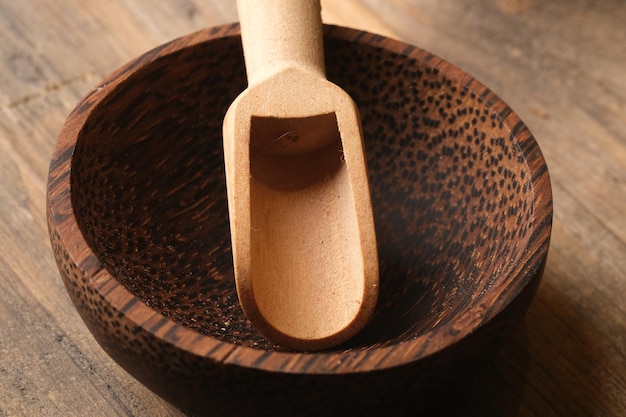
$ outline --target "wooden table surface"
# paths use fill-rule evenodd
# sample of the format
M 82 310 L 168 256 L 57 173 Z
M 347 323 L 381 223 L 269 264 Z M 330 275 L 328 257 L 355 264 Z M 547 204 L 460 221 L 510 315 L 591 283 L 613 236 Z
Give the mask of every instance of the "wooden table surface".
M 626 408 L 626 2 L 619 0 L 323 0 L 324 21 L 390 36 L 432 51 L 476 76 L 512 106 L 533 131 L 543 151 L 551 173 L 555 210 L 551 249 L 544 279 L 526 318 L 500 352 L 493 365 L 479 375 L 466 416 L 625 416 Z M 184 415 L 131 378 L 102 351 L 78 317 L 63 287 L 51 253 L 45 221 L 45 191 L 49 159 L 59 129 L 74 103 L 105 75 L 132 58 L 160 44 L 194 30 L 237 20 L 234 0 L 22 0 L 0 0 L 0 416 L 179 416 Z

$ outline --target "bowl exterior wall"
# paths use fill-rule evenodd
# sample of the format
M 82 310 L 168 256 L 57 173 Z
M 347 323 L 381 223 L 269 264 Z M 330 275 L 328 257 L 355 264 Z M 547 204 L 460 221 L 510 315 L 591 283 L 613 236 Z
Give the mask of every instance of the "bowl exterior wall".
M 416 362 L 397 367 L 372 372 L 333 374 L 313 374 L 269 372 L 215 361 L 210 358 L 183 351 L 150 330 L 150 323 L 159 324 L 159 317 L 151 317 L 141 326 L 130 320 L 97 291 L 85 289 L 92 285 L 84 272 L 74 264 L 55 232 L 54 223 L 50 223 L 51 240 L 55 256 L 63 281 L 76 308 L 94 337 L 106 352 L 122 367 L 151 390 L 174 405 L 194 416 L 348 416 L 427 416 L 461 412 L 475 373 L 491 360 L 507 335 L 518 325 L 530 305 L 541 279 L 545 265 L 545 258 L 533 274 L 529 283 L 514 301 L 487 324 L 458 343 Z

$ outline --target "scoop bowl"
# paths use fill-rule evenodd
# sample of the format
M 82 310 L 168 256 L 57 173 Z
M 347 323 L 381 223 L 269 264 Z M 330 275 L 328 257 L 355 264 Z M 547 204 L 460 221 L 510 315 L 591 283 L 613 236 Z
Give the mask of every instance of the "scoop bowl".
M 194 33 L 154 49 L 108 76 L 77 105 L 64 124 L 52 157 L 47 190 L 47 213 L 52 248 L 69 295 L 93 336 L 113 359 L 151 390 L 192 415 L 231 416 L 428 415 L 465 391 L 475 371 L 491 359 L 503 340 L 521 320 L 538 287 L 548 254 L 552 217 L 552 195 L 546 163 L 530 131 L 506 103 L 465 72 L 424 50 L 390 39 L 347 28 L 325 26 L 326 76 L 349 93 L 360 109 L 378 245 L 380 284 L 378 306 L 366 329 L 343 345 L 316 353 L 285 350 L 264 338 L 246 319 L 238 303 L 233 276 L 221 132 L 223 116 L 233 99 L 246 87 L 238 25 L 226 25 Z

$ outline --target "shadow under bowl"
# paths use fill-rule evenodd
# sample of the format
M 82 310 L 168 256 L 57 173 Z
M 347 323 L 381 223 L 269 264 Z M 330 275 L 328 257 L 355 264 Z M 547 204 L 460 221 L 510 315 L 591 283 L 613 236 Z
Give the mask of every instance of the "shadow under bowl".
M 534 138 L 516 114 L 492 92 L 463 71 L 421 49 L 375 35 L 339 27 L 325 26 L 327 76 L 353 96 L 361 112 L 380 259 L 380 297 L 375 315 L 364 331 L 346 344 L 327 351 L 312 353 L 285 350 L 262 337 L 242 314 L 234 286 L 223 161 L 221 126 L 226 109 L 247 84 L 237 24 L 199 31 L 154 49 L 113 73 L 79 103 L 63 127 L 50 166 L 47 209 L 51 241 L 61 275 L 73 303 L 98 342 L 124 368 L 159 395 L 194 415 L 314 415 L 418 415 L 450 399 L 477 367 L 490 358 L 508 332 L 521 320 L 539 284 L 548 251 L 552 217 L 552 196 L 546 164 Z

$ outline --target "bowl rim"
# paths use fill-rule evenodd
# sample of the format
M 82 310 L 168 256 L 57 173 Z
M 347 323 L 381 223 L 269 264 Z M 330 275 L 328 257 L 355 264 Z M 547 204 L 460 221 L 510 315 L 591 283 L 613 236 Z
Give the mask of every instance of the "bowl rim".
M 235 23 L 207 28 L 181 37 L 159 46 L 130 61 L 106 77 L 85 95 L 68 116 L 62 128 L 52 155 L 47 188 L 47 205 L 50 221 L 50 233 L 57 232 L 72 263 L 83 273 L 85 279 L 102 298 L 134 324 L 154 336 L 182 351 L 225 365 L 231 365 L 273 372 L 324 374 L 358 373 L 400 366 L 425 358 L 454 345 L 486 324 L 509 305 L 539 271 L 547 256 L 552 224 L 552 192 L 546 162 L 532 134 L 516 113 L 492 91 L 473 77 L 447 61 L 425 50 L 391 38 L 355 29 L 325 24 L 324 36 L 365 44 L 421 61 L 473 93 L 511 129 L 511 135 L 519 144 L 532 175 L 532 191 L 534 195 L 534 228 L 526 246 L 521 252 L 520 259 L 511 270 L 511 289 L 500 295 L 502 302 L 495 308 L 471 308 L 452 322 L 418 336 L 411 340 L 389 345 L 340 351 L 335 350 L 315 352 L 270 351 L 236 344 L 194 330 L 177 323 L 152 309 L 123 286 L 100 262 L 83 237 L 74 214 L 69 196 L 71 163 L 77 138 L 89 116 L 110 93 L 142 68 L 183 48 L 189 48 L 217 39 L 240 36 L 239 25 Z M 313 367 L 307 366 L 314 357 L 317 364 Z

